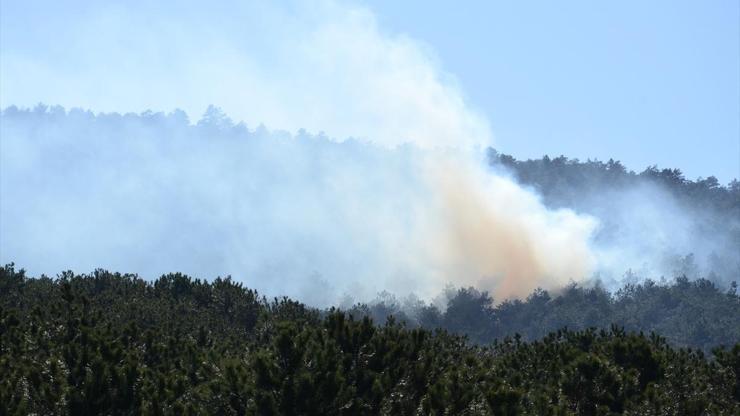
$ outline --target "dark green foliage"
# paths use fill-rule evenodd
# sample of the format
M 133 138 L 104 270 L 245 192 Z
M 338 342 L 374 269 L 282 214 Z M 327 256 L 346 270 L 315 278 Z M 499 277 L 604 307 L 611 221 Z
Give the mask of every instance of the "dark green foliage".
M 613 323 L 630 331 L 654 332 L 662 334 L 673 347 L 688 347 L 700 349 L 707 353 L 717 346 L 732 346 L 740 340 L 740 299 L 734 286 L 724 292 L 710 281 L 703 279 L 693 281 L 681 276 L 670 284 L 657 284 L 649 280 L 639 284 L 629 284 L 613 294 L 600 287 L 586 288 L 572 284 L 552 294 L 539 288 L 523 300 L 514 299 L 495 304 L 489 294 L 470 288 L 447 292 L 447 309 L 441 310 L 432 304 L 405 306 L 389 299 L 387 294 L 369 305 L 358 305 L 349 310 L 356 315 L 367 315 L 381 321 L 390 315 L 402 317 L 409 326 L 433 329 L 439 327 L 453 333 L 465 335 L 474 343 L 487 344 L 498 338 L 517 334 L 525 340 L 536 340 L 562 328 L 581 330 L 593 327 L 609 329 Z
M 495 341 L 485 348 L 443 331 L 407 328 L 393 319 L 378 327 L 367 317 L 356 317 L 334 309 L 321 313 L 285 298 L 270 301 L 226 278 L 207 283 L 180 275 L 166 275 L 150 284 L 134 276 L 98 271 L 86 276 L 64 273 L 57 279 L 30 279 L 10 265 L 0 269 L 0 414 L 280 414 L 325 415 L 512 414 L 552 415 L 638 414 L 642 415 L 733 414 L 740 412 L 740 345 L 715 351 L 712 359 L 697 350 L 673 349 L 662 337 L 630 333 L 620 329 L 553 332 L 536 341 L 524 342 L 519 336 Z M 468 319 L 496 320 L 486 294 L 470 292 L 450 304 L 461 326 Z M 537 302 L 549 303 L 539 292 Z

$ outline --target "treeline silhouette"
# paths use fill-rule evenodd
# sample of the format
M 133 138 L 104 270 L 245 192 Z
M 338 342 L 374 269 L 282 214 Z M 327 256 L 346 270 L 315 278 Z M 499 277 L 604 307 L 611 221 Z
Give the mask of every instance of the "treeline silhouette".
M 510 155 L 500 153 L 492 148 L 488 148 L 489 163 L 495 165 L 499 164 L 511 170 L 520 183 L 534 186 L 541 193 L 546 204 L 557 207 L 571 207 L 580 205 L 582 195 L 610 189 L 628 188 L 636 185 L 650 183 L 663 186 L 675 196 L 693 206 L 706 210 L 721 212 L 740 218 L 740 181 L 736 177 L 723 186 L 715 176 L 691 180 L 685 177 L 682 171 L 676 168 L 666 168 L 660 169 L 656 166 L 650 166 L 638 173 L 625 167 L 621 162 L 610 159 L 606 162 L 595 160 L 580 161 L 561 155 L 552 159 L 546 155 L 539 159 L 518 160 Z
M 392 317 L 378 327 L 371 318 L 337 310 L 319 311 L 287 298 L 269 300 L 227 278 L 208 282 L 173 273 L 150 282 L 134 276 L 98 270 L 87 275 L 64 272 L 56 278 L 30 278 L 10 264 L 0 270 L 0 414 L 351 414 L 577 414 L 584 415 L 607 414 L 738 414 L 740 410 L 740 344 L 715 349 L 710 357 L 698 349 L 676 348 L 659 335 L 628 332 L 616 325 L 604 330 L 558 330 L 532 342 L 517 336 L 504 338 L 487 345 L 477 345 L 447 331 L 408 327 Z M 728 331 L 737 331 L 738 294 L 720 293 L 709 283 L 680 280 L 668 289 L 649 284 L 628 288 L 622 308 L 649 309 L 672 305 L 671 311 L 698 312 L 710 298 L 723 305 L 706 315 Z M 496 308 L 499 322 L 510 319 L 503 313 L 526 305 L 570 303 L 572 316 L 583 316 L 582 306 L 601 296 L 599 291 L 574 288 L 566 289 L 560 298 L 549 299 L 543 291 L 535 293 L 525 302 L 510 302 Z M 480 318 L 478 304 L 488 302 L 486 295 L 462 289 L 449 302 L 441 323 L 467 329 Z M 525 315 L 506 324 L 523 326 Z M 541 317 L 552 312 L 543 305 Z M 654 303 L 637 305 L 653 297 Z

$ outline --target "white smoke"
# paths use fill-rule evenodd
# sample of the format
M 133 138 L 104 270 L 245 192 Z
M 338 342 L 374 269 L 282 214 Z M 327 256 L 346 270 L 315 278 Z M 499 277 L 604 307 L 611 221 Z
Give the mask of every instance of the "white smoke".
M 0 142 L 0 261 L 13 261 L 35 273 L 54 273 L 69 267 L 81 272 L 98 267 L 137 272 L 147 277 L 178 270 L 206 277 L 227 273 L 271 294 L 287 293 L 325 305 L 345 293 L 364 298 L 382 289 L 428 296 L 439 293 L 447 282 L 493 290 L 497 297 L 526 294 L 536 287 L 552 287 L 591 276 L 595 262 L 588 245 L 597 221 L 566 210 L 548 211 L 535 196 L 504 176 L 484 170 L 481 149 L 492 142 L 489 124 L 468 104 L 451 76 L 442 71 L 428 48 L 411 38 L 385 32 L 367 8 L 325 1 L 316 7 L 231 4 L 226 13 L 196 8 L 172 14 L 142 6 L 91 7 L 67 23 L 56 36 L 64 57 L 4 43 L 0 63 L 1 103 L 27 105 L 41 101 L 108 111 L 184 108 L 191 116 L 210 103 L 220 104 L 232 118 L 296 133 L 267 132 L 232 125 L 224 114 L 211 110 L 197 128 L 182 122 L 185 114 L 129 116 L 72 113 L 4 114 Z M 341 144 L 304 133 L 301 128 L 338 138 L 357 137 Z
M 132 2 L 89 4 L 75 14 L 58 16 L 66 23 L 54 27 L 53 40 L 42 47 L 20 49 L 11 41 L 28 33 L 3 33 L 0 66 L 3 108 L 9 105 L 33 106 L 40 102 L 112 112 L 183 109 L 193 118 L 199 117 L 207 106 L 215 103 L 234 119 L 295 132 L 302 128 L 315 133 L 322 131 L 335 138 L 356 137 L 389 147 L 408 142 L 421 147 L 489 145 L 492 137 L 487 121 L 467 104 L 453 77 L 441 70 L 430 48 L 406 36 L 381 30 L 372 11 L 357 5 L 330 1 L 300 2 L 282 6 L 270 3 L 234 2 L 221 3 L 217 9 L 205 4 L 187 4 L 181 8 L 162 8 L 145 3 Z M 45 28 L 32 26 L 21 29 L 42 32 Z M 6 12 L 3 19 L 12 20 L 12 14 Z
M 505 177 L 485 171 L 473 152 L 425 150 L 412 145 L 393 149 L 351 140 L 340 143 L 321 137 L 252 131 L 231 124 L 214 111 L 196 127 L 183 122 L 182 115 L 145 114 L 140 116 L 97 115 L 75 110 L 68 113 L 40 108 L 32 112 L 4 111 L 1 125 L 0 261 L 15 261 L 33 273 L 54 273 L 64 269 L 88 270 L 97 267 L 138 272 L 148 277 L 175 270 L 202 276 L 230 274 L 270 294 L 289 294 L 326 305 L 344 294 L 366 299 L 382 289 L 431 297 L 451 283 L 491 289 L 498 297 L 523 296 L 536 287 L 557 287 L 570 280 L 588 277 L 594 265 L 588 243 L 596 222 L 567 210 L 547 211 L 536 196 Z

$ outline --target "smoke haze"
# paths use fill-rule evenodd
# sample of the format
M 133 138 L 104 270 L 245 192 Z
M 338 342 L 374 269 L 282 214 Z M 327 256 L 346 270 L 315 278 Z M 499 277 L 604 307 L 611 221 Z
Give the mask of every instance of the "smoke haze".
M 40 101 L 105 112 L 39 107 L 32 111 L 5 108 L 0 126 L 0 260 L 24 266 L 33 274 L 100 268 L 136 272 L 149 279 L 165 272 L 181 271 L 205 278 L 229 274 L 266 293 L 293 295 L 318 306 L 332 303 L 345 294 L 365 299 L 384 289 L 428 297 L 440 293 L 447 283 L 490 290 L 498 298 L 527 295 L 535 287 L 556 288 L 571 280 L 582 281 L 605 269 L 618 279 L 626 266 L 679 240 L 690 250 L 691 232 L 673 228 L 680 238 L 666 238 L 647 249 L 636 245 L 644 222 L 622 219 L 624 237 L 595 244 L 600 222 L 595 216 L 561 207 L 548 208 L 534 191 L 521 187 L 506 173 L 486 167 L 484 149 L 493 143 L 491 130 L 426 46 L 408 37 L 385 32 L 368 9 L 350 4 L 324 1 L 314 8 L 300 2 L 288 6 L 231 4 L 230 17 L 195 5 L 176 22 L 154 5 L 127 3 L 105 9 L 90 5 L 64 27 L 51 27 L 58 42 L 48 45 L 61 57 L 52 63 L 30 50 L 19 50 L 4 34 L 0 102 L 29 107 Z M 660 227 L 686 223 L 691 219 L 678 209 Z M 640 213 L 648 223 L 664 212 L 655 206 Z M 167 111 L 183 107 L 184 112 L 127 114 L 148 109 Z M 225 110 L 210 107 L 197 123 L 190 123 L 212 102 Z M 632 212 L 626 201 L 620 213 Z
M 175 269 L 201 276 L 231 274 L 271 294 L 292 294 L 323 305 L 347 293 L 368 298 L 381 289 L 431 296 L 441 291 L 447 283 L 474 285 L 495 291 L 499 296 L 524 295 L 538 286 L 553 287 L 570 279 L 587 278 L 592 266 L 587 242 L 596 222 L 566 210 L 547 211 L 537 198 L 507 178 L 487 173 L 471 152 L 433 151 L 411 146 L 390 149 L 352 140 L 339 143 L 325 137 L 250 130 L 232 124 L 214 108 L 195 126 L 187 125 L 183 114 L 103 115 L 38 107 L 34 112 L 4 111 L 2 121 L 2 260 L 26 265 L 32 273 L 54 273 L 65 268 L 88 269 L 99 267 L 134 271 L 150 278 Z
M 262 125 L 294 132 L 303 129 L 341 139 L 354 136 L 386 147 L 409 142 L 421 147 L 462 147 L 490 145 L 491 135 L 487 121 L 467 104 L 453 76 L 442 70 L 430 48 L 415 40 L 380 28 L 372 11 L 352 3 L 328 1 L 286 3 L 225 1 L 213 6 L 198 2 L 183 2 L 177 14 L 150 2 L 130 1 L 115 3 L 82 3 L 74 13 L 66 4 L 57 10 L 42 8 L 32 11 L 9 4 L 3 15 L 2 58 L 0 66 L 2 108 L 12 105 L 31 107 L 40 102 L 111 112 L 182 109 L 196 120 L 208 105 L 216 104 L 230 116 L 254 126 Z M 50 37 L 54 42 L 43 42 L 44 48 L 20 48 L 27 36 Z M 48 14 L 49 27 L 39 28 L 32 24 L 41 12 Z M 24 23 L 35 30 L 10 30 Z

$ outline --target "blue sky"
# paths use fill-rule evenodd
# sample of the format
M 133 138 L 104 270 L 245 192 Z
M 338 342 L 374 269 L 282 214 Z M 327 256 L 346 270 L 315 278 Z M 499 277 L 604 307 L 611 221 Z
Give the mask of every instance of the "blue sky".
M 725 182 L 740 175 L 740 2 L 729 0 L 702 1 L 537 1 L 487 1 L 463 4 L 459 2 L 391 1 L 372 2 L 382 24 L 430 43 L 449 72 L 455 74 L 468 97 L 490 119 L 498 148 L 519 157 L 538 157 L 546 153 L 581 158 L 620 159 L 636 170 L 651 164 L 680 168 L 691 178 L 713 174 Z
M 170 110 L 180 106 L 196 119 L 208 103 L 222 106 L 229 114 L 254 126 L 262 122 L 273 128 L 321 130 L 336 136 L 402 136 L 418 142 L 437 135 L 429 144 L 438 145 L 448 136 L 493 137 L 492 145 L 521 159 L 560 154 L 580 158 L 618 159 L 636 171 L 652 164 L 681 168 L 689 179 L 714 174 L 724 183 L 740 175 L 740 3 L 731 0 L 693 1 L 442 2 L 408 1 L 290 3 L 187 3 L 2 1 L 1 18 L 0 100 L 2 105 L 44 103 L 89 107 L 96 111 Z M 298 72 L 291 64 L 314 69 Z

